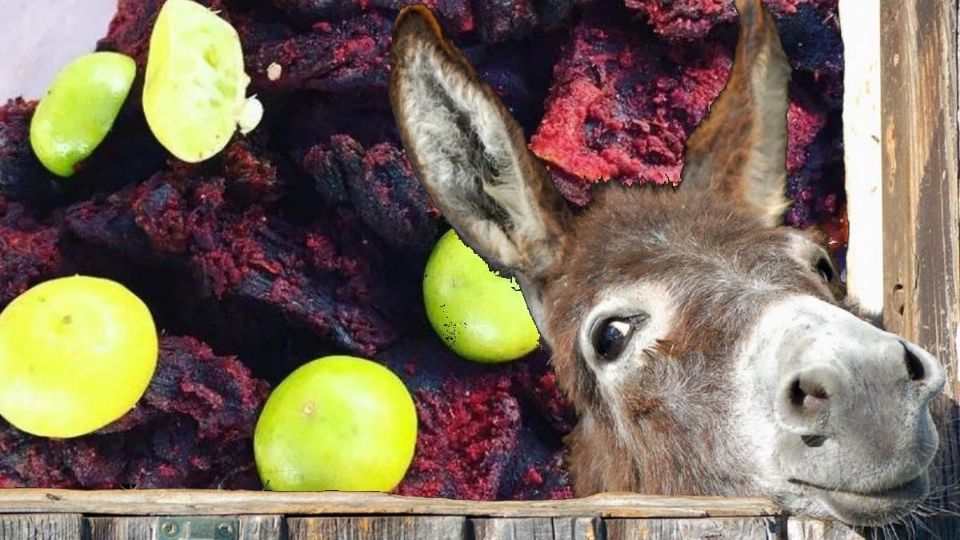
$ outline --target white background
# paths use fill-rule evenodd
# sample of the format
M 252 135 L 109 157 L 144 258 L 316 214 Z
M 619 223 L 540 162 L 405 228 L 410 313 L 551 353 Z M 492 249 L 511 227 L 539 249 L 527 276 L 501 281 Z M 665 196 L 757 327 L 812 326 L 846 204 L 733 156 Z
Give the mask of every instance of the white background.
M 116 0 L 0 0 L 0 102 L 19 95 L 39 99 L 59 69 L 81 54 L 93 51 L 97 40 L 105 34 L 110 20 L 116 9 Z

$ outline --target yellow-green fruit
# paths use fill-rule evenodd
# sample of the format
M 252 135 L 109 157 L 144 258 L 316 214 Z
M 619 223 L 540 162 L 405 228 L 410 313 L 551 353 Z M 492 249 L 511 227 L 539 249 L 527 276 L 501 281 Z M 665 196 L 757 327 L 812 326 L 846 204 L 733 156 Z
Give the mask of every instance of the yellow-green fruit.
M 106 279 L 83 276 L 75 276 L 51 280 L 35 286 L 12 301 L 0 315 L 0 415 L 20 430 L 39 436 L 66 438 L 90 433 L 118 419 L 134 407 L 147 388 L 155 370 L 158 353 L 158 337 L 153 319 L 146 305 L 123 285 Z
M 491 271 L 486 263 L 459 239 L 454 231 L 450 230 L 441 237 L 428 260 L 424 274 L 423 289 L 426 312 L 432 327 L 448 346 L 460 356 L 473 361 L 491 363 L 510 361 L 526 355 L 537 347 L 539 339 L 538 331 L 530 315 L 522 294 L 515 280 L 502 277 Z
M 254 434 L 254 454 L 261 480 L 267 489 L 278 491 L 391 491 L 402 481 L 413 458 L 417 435 L 417 417 L 413 400 L 402 381 L 386 367 L 372 361 L 349 356 L 330 356 L 307 363 L 295 370 L 272 391 L 259 418 Z
M 37 106 L 30 124 L 30 142 L 35 154 L 43 165 L 53 173 L 63 177 L 72 176 L 76 164 L 90 156 L 108 134 L 128 94 L 135 76 L 136 68 L 134 60 L 122 54 L 110 52 L 96 52 L 79 57 L 58 73 L 46 94 Z
M 229 142 L 243 113 L 246 103 L 245 94 L 249 79 L 244 70 L 244 62 L 239 35 L 230 24 L 208 8 L 190 0 L 167 0 L 159 13 L 151 35 L 143 95 L 143 106 L 147 122 L 156 139 L 176 157 L 187 162 L 200 162 L 220 152 Z

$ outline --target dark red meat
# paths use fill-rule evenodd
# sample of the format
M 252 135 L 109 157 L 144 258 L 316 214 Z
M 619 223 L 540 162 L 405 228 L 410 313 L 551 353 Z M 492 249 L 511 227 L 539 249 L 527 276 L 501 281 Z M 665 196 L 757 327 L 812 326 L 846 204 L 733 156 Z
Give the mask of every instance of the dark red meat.
M 346 213 L 302 227 L 266 215 L 261 207 L 253 206 L 243 210 L 231 208 L 225 200 L 226 181 L 221 178 L 206 178 L 168 171 L 111 196 L 103 202 L 84 202 L 69 208 L 66 221 L 70 231 L 86 242 L 118 252 L 132 259 L 153 261 L 170 266 L 188 267 L 198 280 L 196 293 L 220 299 L 230 296 L 245 298 L 270 307 L 293 324 L 305 326 L 323 338 L 357 354 L 373 354 L 393 339 L 397 331 L 380 313 L 375 291 L 381 288 L 371 267 L 379 257 L 365 252 L 361 234 L 351 234 L 352 216 Z
M 32 286 L 46 279 L 57 277 L 65 272 L 65 265 L 59 244 L 59 225 L 56 219 L 46 222 L 39 222 L 25 210 L 21 204 L 7 201 L 0 195 L 0 308 L 5 305 Z

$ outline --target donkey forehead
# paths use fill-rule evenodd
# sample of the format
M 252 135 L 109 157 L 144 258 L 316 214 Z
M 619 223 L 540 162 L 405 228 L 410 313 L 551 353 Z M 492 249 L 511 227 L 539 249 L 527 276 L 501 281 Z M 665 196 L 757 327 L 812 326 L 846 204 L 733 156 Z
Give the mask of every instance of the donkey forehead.
M 582 317 L 610 292 L 637 284 L 654 283 L 670 297 L 672 305 L 688 310 L 736 312 L 735 306 L 746 303 L 762 303 L 786 292 L 811 294 L 832 301 L 831 293 L 819 280 L 811 265 L 817 239 L 804 232 L 784 227 L 765 226 L 733 205 L 673 191 L 617 188 L 605 190 L 589 209 L 577 218 L 576 233 L 567 246 L 562 274 L 547 283 L 543 298 L 558 308 L 554 313 L 561 317 Z M 608 205 L 606 193 L 618 191 L 617 203 Z
M 767 276 L 773 282 L 791 275 L 783 270 L 803 268 L 812 254 L 814 239 L 803 232 L 783 227 L 769 227 L 734 205 L 700 196 L 690 196 L 669 190 L 621 189 L 606 189 L 588 210 L 577 218 L 576 233 L 566 248 L 564 271 L 575 281 L 608 286 L 639 279 L 688 280 L 701 273 L 706 278 L 713 274 L 730 274 L 729 279 L 755 280 Z M 611 201 L 608 192 L 620 192 L 619 200 Z

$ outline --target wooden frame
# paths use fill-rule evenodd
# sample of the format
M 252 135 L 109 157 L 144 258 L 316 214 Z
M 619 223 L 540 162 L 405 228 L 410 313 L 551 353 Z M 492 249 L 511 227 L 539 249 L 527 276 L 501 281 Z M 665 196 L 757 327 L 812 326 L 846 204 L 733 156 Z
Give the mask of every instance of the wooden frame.
M 933 406 L 940 419 L 943 483 L 955 484 L 959 480 L 957 462 L 960 455 L 957 420 L 958 374 L 958 281 L 960 221 L 960 199 L 958 193 L 958 11 L 957 0 L 881 0 L 882 109 L 884 256 L 884 325 L 925 348 L 941 360 L 947 371 L 946 395 Z M 959 510 L 957 497 L 949 496 L 943 503 L 952 511 Z
M 569 501 L 473 502 L 409 498 L 377 494 L 240 492 L 153 490 L 91 492 L 35 489 L 0 490 L 0 538 L 158 538 L 175 529 L 160 516 L 235 516 L 220 525 L 237 538 L 460 538 L 624 539 L 662 537 L 860 538 L 860 532 L 839 526 L 784 516 L 772 502 L 762 499 L 650 497 L 617 493 Z M 881 241 L 883 324 L 938 355 L 948 370 L 947 396 L 935 405 L 941 423 L 944 482 L 959 482 L 960 444 L 956 398 L 960 392 L 958 374 L 960 251 L 960 180 L 958 173 L 958 97 L 957 0 L 872 0 L 859 5 L 878 10 L 879 78 L 865 71 L 861 107 L 871 115 L 871 80 L 880 81 L 880 134 L 871 125 L 850 125 L 846 131 L 848 147 L 866 148 L 867 162 L 855 167 L 848 160 L 848 182 L 866 182 L 867 190 L 851 189 L 850 194 L 871 192 L 870 178 L 850 178 L 853 172 L 882 170 L 882 212 L 863 220 L 854 236 L 861 252 L 871 251 L 862 242 Z M 960 522 L 946 514 L 931 518 L 913 532 L 941 538 L 960 538 Z M 945 508 L 960 511 L 960 500 L 953 494 L 942 501 Z M 865 206 L 856 194 L 857 216 Z M 857 122 L 855 114 L 844 121 Z

